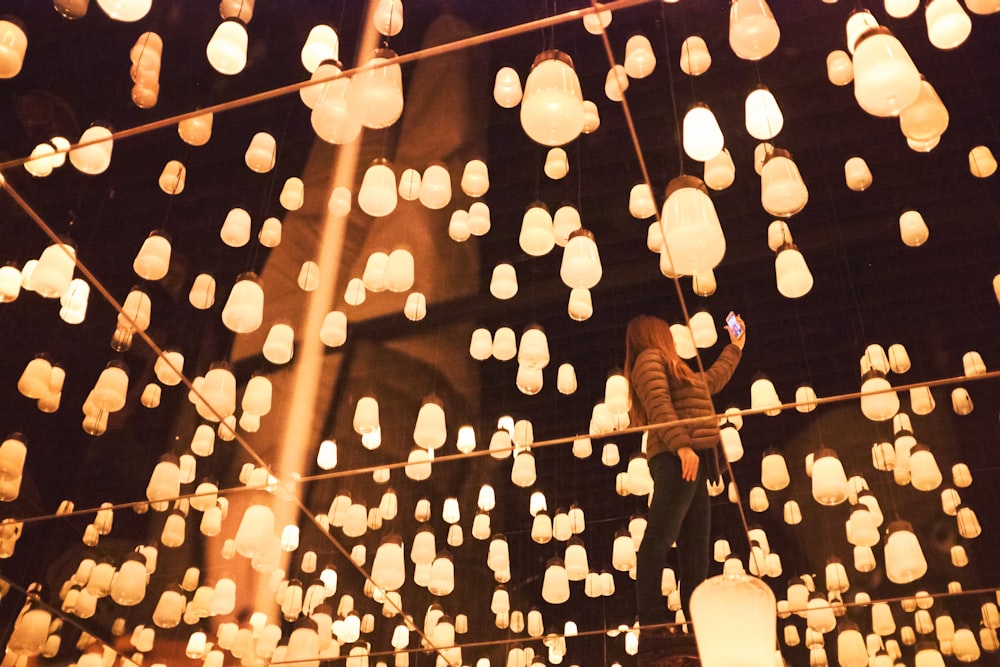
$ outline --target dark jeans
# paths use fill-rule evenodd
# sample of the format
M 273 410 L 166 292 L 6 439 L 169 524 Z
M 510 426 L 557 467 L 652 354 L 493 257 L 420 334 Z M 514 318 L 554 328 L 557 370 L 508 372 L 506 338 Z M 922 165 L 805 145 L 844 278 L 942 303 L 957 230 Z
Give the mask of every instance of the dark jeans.
M 706 484 L 706 457 L 700 457 L 697 477 L 694 482 L 683 481 L 681 474 L 681 463 L 678 456 L 668 451 L 654 456 L 649 462 L 650 473 L 654 482 L 653 498 L 647 516 L 647 525 L 637 557 L 636 581 L 638 618 L 641 625 L 666 623 L 672 621 L 668 614 L 665 598 L 661 595 L 661 577 L 672 544 L 676 541 L 678 554 L 678 577 L 680 581 L 682 607 L 690 619 L 689 602 L 692 590 L 706 578 L 709 564 L 710 536 L 710 501 Z

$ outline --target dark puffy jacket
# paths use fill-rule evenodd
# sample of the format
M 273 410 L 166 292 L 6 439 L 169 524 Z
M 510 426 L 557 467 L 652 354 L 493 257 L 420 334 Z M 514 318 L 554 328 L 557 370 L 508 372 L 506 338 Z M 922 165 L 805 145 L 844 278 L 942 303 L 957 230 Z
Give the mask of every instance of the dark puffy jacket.
M 662 353 L 654 348 L 646 349 L 638 355 L 630 374 L 633 391 L 639 402 L 647 424 L 671 423 L 683 419 L 705 416 L 705 420 L 680 424 L 676 423 L 649 431 L 646 455 L 650 458 L 664 451 L 674 452 L 683 447 L 701 450 L 712 449 L 719 441 L 719 429 L 710 396 L 719 392 L 729 380 L 741 358 L 742 351 L 737 345 L 729 344 L 724 349 L 714 364 L 703 373 L 695 373 L 693 378 L 682 379 L 674 377 L 668 372 Z

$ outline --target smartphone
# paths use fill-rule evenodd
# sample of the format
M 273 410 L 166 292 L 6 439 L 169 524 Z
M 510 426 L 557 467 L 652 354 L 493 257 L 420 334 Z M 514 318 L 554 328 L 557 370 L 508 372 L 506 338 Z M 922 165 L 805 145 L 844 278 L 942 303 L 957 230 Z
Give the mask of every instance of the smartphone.
M 726 317 L 726 322 L 734 337 L 739 338 L 743 333 L 743 329 L 734 311 L 730 311 Z

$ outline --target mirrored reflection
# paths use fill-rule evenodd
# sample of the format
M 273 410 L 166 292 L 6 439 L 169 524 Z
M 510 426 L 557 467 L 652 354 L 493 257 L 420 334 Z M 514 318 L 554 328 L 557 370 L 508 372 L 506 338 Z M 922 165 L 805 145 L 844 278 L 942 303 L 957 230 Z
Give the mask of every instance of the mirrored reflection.
M 727 665 L 729 648 L 775 665 L 775 644 L 786 664 L 972 662 L 998 649 L 992 447 L 998 409 L 996 227 L 994 100 L 1000 79 L 989 8 L 930 3 L 927 24 L 827 3 L 736 2 L 730 15 L 716 7 L 622 0 L 578 16 L 587 3 L 533 7 L 390 1 L 361 7 L 304 3 L 129 3 L 15 2 L 0 24 L 0 170 L 0 332 L 4 347 L 0 457 L 0 612 L 6 664 L 236 663 L 447 665 L 640 664 L 665 652 Z M 651 501 L 689 483 L 662 471 L 696 435 L 707 536 L 680 522 L 675 550 Z M 654 410 L 627 357 L 626 328 L 640 314 L 663 319 L 660 402 Z M 945 14 L 974 27 L 944 51 L 937 49 Z M 666 542 L 652 580 L 642 562 L 654 537 Z M 767 16 L 766 46 L 758 45 L 742 14 Z M 751 119 L 748 93 L 763 90 L 774 108 Z M 707 583 L 683 558 L 701 543 Z M 702 370 L 715 394 L 692 408 Z M 723 381 L 713 361 L 736 356 Z M 728 613 L 763 625 L 720 623 Z M 685 116 L 710 108 L 707 124 Z M 108 54 L 95 65 L 80 52 Z

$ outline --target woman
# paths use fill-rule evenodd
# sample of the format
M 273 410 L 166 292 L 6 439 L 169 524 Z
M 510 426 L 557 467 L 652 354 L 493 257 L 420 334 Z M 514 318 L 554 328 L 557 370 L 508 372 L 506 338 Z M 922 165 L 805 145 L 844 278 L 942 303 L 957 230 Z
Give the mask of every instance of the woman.
M 630 415 L 632 425 L 668 424 L 648 431 L 647 452 L 654 489 L 647 517 L 647 525 L 638 555 L 636 579 L 638 616 L 641 626 L 667 623 L 671 620 L 661 590 L 661 576 L 671 545 L 677 542 L 682 608 L 689 613 L 688 601 L 694 588 L 706 578 L 709 561 L 710 505 L 706 480 L 719 476 L 715 445 L 719 444 L 719 428 L 710 396 L 725 387 L 740 359 L 747 335 L 742 319 L 737 317 L 741 329 L 737 337 L 727 325 L 730 341 L 713 365 L 703 373 L 692 371 L 677 354 L 668 323 L 652 316 L 640 316 L 630 322 L 627 329 L 625 375 L 630 381 L 632 400 Z M 675 422 L 696 417 L 706 417 L 702 421 Z

